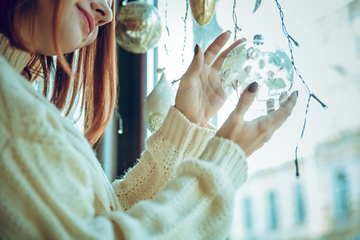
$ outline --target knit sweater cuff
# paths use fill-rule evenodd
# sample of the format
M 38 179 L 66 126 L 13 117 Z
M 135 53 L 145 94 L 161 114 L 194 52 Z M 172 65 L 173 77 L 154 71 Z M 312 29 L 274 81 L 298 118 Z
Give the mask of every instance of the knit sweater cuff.
M 162 139 L 166 141 L 178 151 L 183 152 L 185 158 L 192 157 L 198 157 L 202 151 L 205 147 L 209 139 L 215 135 L 215 128 L 209 124 L 204 127 L 200 127 L 200 126 L 191 122 L 176 108 L 172 106 L 158 131 L 154 135 L 154 137 Z M 149 140 L 151 141 L 151 137 Z
M 246 160 L 246 156 L 242 149 L 236 144 L 230 140 L 219 137 L 213 137 L 208 143 L 204 150 L 201 154 L 199 158 L 200 159 L 211 162 L 218 166 L 223 172 L 225 176 L 228 176 L 233 183 L 234 187 L 236 190 L 246 181 L 247 177 L 248 169 L 248 165 Z

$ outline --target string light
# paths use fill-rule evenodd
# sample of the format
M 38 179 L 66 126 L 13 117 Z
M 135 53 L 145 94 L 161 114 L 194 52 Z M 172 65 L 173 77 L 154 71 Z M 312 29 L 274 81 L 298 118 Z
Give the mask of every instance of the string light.
M 233 11 L 232 15 L 234 24 L 234 43 L 237 39 L 237 31 L 242 31 L 242 29 L 238 26 L 237 21 L 237 15 L 235 9 L 236 11 L 236 0 L 234 0 L 233 5 Z
M 305 113 L 305 117 L 301 134 L 299 141 L 299 142 L 302 140 L 304 133 L 307 121 L 307 116 L 309 108 L 311 98 L 314 98 L 324 109 L 328 108 L 326 104 L 325 104 L 314 95 L 310 90 L 308 86 L 302 77 L 298 69 L 296 68 L 293 55 L 293 43 L 298 47 L 300 46 L 298 42 L 297 42 L 289 35 L 284 22 L 284 14 L 278 1 L 276 0 L 275 1 L 279 10 L 280 16 L 282 23 L 282 30 L 288 41 L 288 44 L 291 56 L 291 62 L 293 66 L 295 72 L 301 80 L 303 84 L 304 88 L 306 92 L 309 96 L 308 98 L 307 105 Z M 299 178 L 300 176 L 298 166 L 298 151 L 299 143 L 298 143 L 295 149 L 295 159 L 296 177 Z

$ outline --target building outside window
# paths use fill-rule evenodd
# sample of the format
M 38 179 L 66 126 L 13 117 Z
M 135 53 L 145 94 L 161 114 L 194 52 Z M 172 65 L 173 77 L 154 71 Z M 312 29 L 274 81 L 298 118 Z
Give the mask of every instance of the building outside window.
M 275 192 L 271 191 L 268 195 L 268 204 L 269 224 L 269 228 L 272 229 L 276 229 L 278 225 L 278 212 L 277 214 L 278 208 L 277 210 L 276 196 Z

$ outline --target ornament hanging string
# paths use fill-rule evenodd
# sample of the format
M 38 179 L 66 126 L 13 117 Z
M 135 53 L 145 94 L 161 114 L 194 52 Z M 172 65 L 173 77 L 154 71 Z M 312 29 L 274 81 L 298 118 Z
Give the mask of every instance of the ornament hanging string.
M 189 6 L 188 0 L 186 0 L 186 9 L 185 16 L 182 18 L 184 23 L 184 39 L 182 53 L 182 67 L 183 69 L 184 61 L 184 54 L 186 45 L 187 35 L 187 22 Z
M 296 67 L 294 62 L 293 51 L 293 47 L 292 43 L 294 43 L 297 47 L 301 46 L 289 35 L 284 22 L 284 14 L 282 10 L 280 5 L 277 0 L 275 0 L 276 3 L 279 10 L 280 16 L 282 23 L 282 30 L 288 41 L 288 44 L 291 56 L 291 62 L 293 66 L 295 72 L 301 80 L 303 84 L 304 88 L 306 92 L 309 96 L 308 99 L 305 113 L 305 117 L 301 134 L 299 141 L 299 142 L 302 140 L 304 133 L 307 121 L 307 116 L 309 108 L 311 98 L 314 98 L 324 109 L 328 108 L 326 104 L 325 104 L 314 95 L 310 90 L 308 86 L 302 77 L 299 71 Z M 296 177 L 298 178 L 300 177 L 298 165 L 298 151 L 299 143 L 298 143 L 295 149 L 295 159 Z
M 167 14 L 168 4 L 168 0 L 166 0 L 165 7 L 165 28 L 167 32 L 168 38 L 170 41 L 170 32 L 168 27 L 168 23 L 167 19 L 168 21 Z M 170 48 L 168 51 L 167 45 L 165 42 L 164 47 L 167 55 L 169 58 L 170 52 L 171 54 Z
M 123 132 L 123 122 L 120 112 L 119 107 L 117 104 L 115 112 L 117 117 L 118 117 L 119 123 L 119 125 L 118 134 L 122 134 Z
M 117 104 L 115 111 L 117 117 L 119 122 L 119 126 L 118 133 L 119 134 L 121 135 L 123 132 L 123 122 L 120 112 L 119 107 Z M 124 0 L 123 2 L 122 0 L 122 6 L 125 6 L 128 2 L 128 0 Z

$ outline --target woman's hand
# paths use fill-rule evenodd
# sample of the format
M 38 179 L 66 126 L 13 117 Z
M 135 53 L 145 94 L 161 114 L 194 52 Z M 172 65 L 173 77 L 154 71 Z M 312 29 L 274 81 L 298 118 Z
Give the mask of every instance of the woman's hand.
M 194 58 L 186 73 L 182 76 L 175 102 L 175 107 L 187 117 L 191 122 L 205 126 L 208 122 L 218 111 L 226 101 L 227 97 L 221 86 L 221 79 L 219 73 L 225 58 L 230 51 L 239 44 L 246 40 L 242 39 L 235 42 L 228 48 L 220 54 L 218 58 L 214 61 L 216 56 L 228 40 L 230 36 L 230 32 L 223 32 L 209 47 L 204 54 L 200 47 L 196 44 Z
M 246 156 L 250 156 L 254 152 L 261 147 L 270 139 L 273 134 L 285 121 L 287 119 L 296 103 L 298 92 L 293 92 L 290 97 L 282 101 L 279 109 L 275 111 L 272 107 L 271 101 L 267 103 L 268 111 L 267 115 L 261 117 L 249 122 L 243 120 L 244 115 L 254 100 L 258 87 L 258 83 L 254 82 L 243 92 L 235 109 L 223 125 L 215 135 L 221 137 L 231 140 L 240 146 L 244 152 Z

